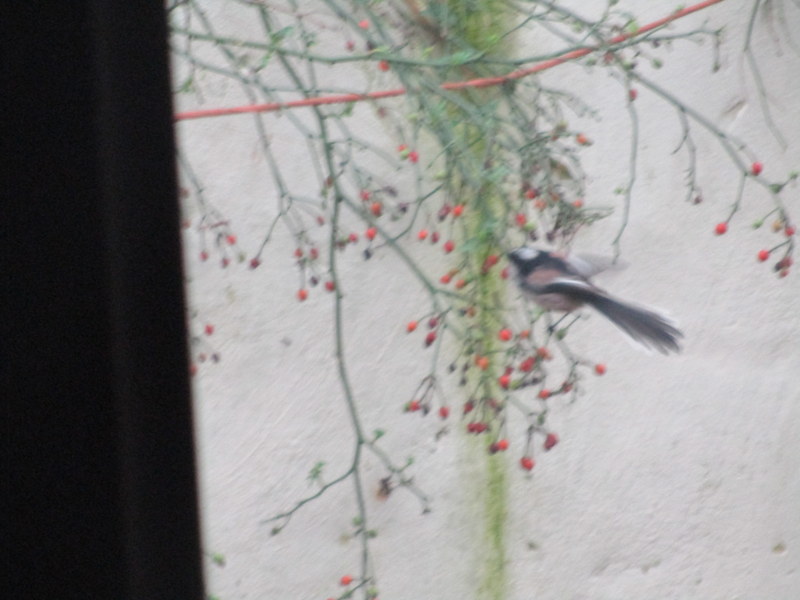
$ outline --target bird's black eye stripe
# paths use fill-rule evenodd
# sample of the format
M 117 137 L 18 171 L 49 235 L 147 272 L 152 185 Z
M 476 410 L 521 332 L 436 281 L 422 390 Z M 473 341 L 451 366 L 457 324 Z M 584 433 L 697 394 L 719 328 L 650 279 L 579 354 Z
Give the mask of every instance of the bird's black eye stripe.
M 512 256 L 513 261 L 518 269 L 521 276 L 525 276 L 539 269 L 553 269 L 568 275 L 578 275 L 572 267 L 564 260 L 541 251 L 536 257 L 527 260 Z

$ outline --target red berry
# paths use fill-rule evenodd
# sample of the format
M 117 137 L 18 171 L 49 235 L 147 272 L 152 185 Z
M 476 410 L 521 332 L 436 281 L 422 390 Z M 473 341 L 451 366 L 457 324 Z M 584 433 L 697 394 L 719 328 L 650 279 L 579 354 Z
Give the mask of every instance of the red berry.
M 582 133 L 580 133 L 576 135 L 576 142 L 581 145 L 589 145 L 590 143 L 589 139 Z
M 226 257 L 224 257 L 221 261 L 221 265 L 224 269 L 225 268 L 230 264 L 230 258 Z
M 510 375 L 506 374 L 504 374 L 498 378 L 498 382 L 500 386 L 504 389 L 508 389 L 511 379 Z
M 538 191 L 533 188 L 529 188 L 529 189 L 525 191 L 525 198 L 531 200 L 535 199 L 537 196 Z
M 440 277 L 440 282 L 445 285 L 449 284 L 451 280 L 452 277 L 449 272 L 445 274 Z
M 326 290 L 330 292 L 334 291 L 335 287 L 335 282 L 330 280 L 325 282 L 325 286 Z
M 440 417 L 445 420 L 449 415 L 450 410 L 447 406 L 443 406 L 441 407 L 440 407 L 438 412 Z
M 475 358 L 475 363 L 480 369 L 485 371 L 489 366 L 490 362 L 488 358 L 484 356 L 479 356 Z
M 530 471 L 534 468 L 535 462 L 532 457 L 526 456 L 520 459 L 520 464 L 523 469 Z
M 260 259 L 256 257 L 255 257 L 251 259 L 250 264 L 250 268 L 253 269 L 257 268 L 261 263 Z
M 505 280 L 506 279 L 508 279 L 509 275 L 509 269 L 510 268 L 506 267 L 502 269 L 501 274 L 501 278 Z
M 381 203 L 376 201 L 372 203 L 370 209 L 372 214 L 376 217 L 380 217 L 382 213 L 382 209 L 383 207 Z
M 438 325 L 438 319 L 435 317 L 431 317 L 428 322 L 428 326 L 431 330 L 432 329 L 436 328 Z
M 390 65 L 388 61 L 386 60 L 382 60 L 378 62 L 378 67 L 381 71 L 386 72 L 390 70 Z
M 431 331 L 426 335 L 425 342 L 425 346 L 427 347 L 433 344 L 433 343 L 436 339 L 436 333 L 435 331 Z
M 304 289 L 300 289 L 297 293 L 297 296 L 300 301 L 303 301 L 307 299 L 308 295 L 308 290 Z
M 492 254 L 487 256 L 482 267 L 482 271 L 485 273 L 498 262 L 499 258 L 496 254 Z
M 340 580 L 340 584 L 343 586 L 347 586 L 351 584 L 353 580 L 353 577 L 349 575 L 343 575 Z
M 349 242 L 354 243 L 356 243 L 358 240 L 358 234 L 354 233 L 350 233 L 348 237 Z
M 498 450 L 503 451 L 507 450 L 509 446 L 509 441 L 504 438 L 499 440 L 496 444 Z
M 554 433 L 548 433 L 544 442 L 543 446 L 545 451 L 549 450 L 556 445 L 559 441 L 558 436 Z
M 513 335 L 512 331 L 507 328 L 505 328 L 500 330 L 498 336 L 501 341 L 508 341 L 512 339 Z
M 527 223 L 527 218 L 525 214 L 521 213 L 517 213 L 515 216 L 515 221 L 518 227 L 524 227 Z
M 602 363 L 597 363 L 594 368 L 595 372 L 597 375 L 601 375 L 605 374 L 606 370 L 606 365 Z
M 536 358 L 531 356 L 527 358 L 521 363 L 520 362 L 519 370 L 523 372 L 530 372 L 535 364 Z
M 628 94 L 630 102 L 636 100 L 638 93 L 636 89 L 632 88 L 633 89 L 630 89 Z
M 726 222 L 721 222 L 716 225 L 715 230 L 715 231 L 717 235 L 722 235 L 726 233 L 728 227 Z
M 200 260 L 204 262 L 208 260 L 209 256 L 209 254 L 207 251 L 203 250 L 200 254 Z
M 360 28 L 364 29 L 368 29 L 370 25 L 369 21 L 366 19 L 362 19 L 358 24 Z
M 411 321 L 406 325 L 407 332 L 411 333 L 412 332 L 416 329 L 418 325 L 418 321 Z
M 419 155 L 417 151 L 410 151 L 408 155 L 408 159 L 413 163 L 417 163 L 419 159 Z
M 789 237 L 793 236 L 796 232 L 796 227 L 792 225 L 786 225 L 784 232 L 787 237 Z
M 759 261 L 764 262 L 769 259 L 770 255 L 770 251 L 766 249 L 763 249 L 759 251 L 757 256 Z
M 548 360 L 552 359 L 552 355 L 549 350 L 545 347 L 541 347 L 537 349 L 536 353 L 538 357 L 544 359 L 544 360 Z
M 419 410 L 420 410 L 421 406 L 420 402 L 418 400 L 414 400 L 409 402 L 406 406 L 406 411 L 411 412 L 415 412 Z
M 431 243 L 434 244 L 438 243 L 440 236 L 439 232 L 435 231 L 431 234 Z
M 355 42 L 351 40 L 348 40 L 346 43 L 346 49 L 349 51 L 353 51 L 355 48 Z
M 550 390 L 544 388 L 538 392 L 538 397 L 541 399 L 545 400 L 549 398 L 551 394 Z
M 365 201 L 369 200 L 371 196 L 371 192 L 369 190 L 363 189 L 360 192 L 360 196 L 361 200 Z
M 189 370 L 190 376 L 195 376 L 198 370 L 198 369 L 197 365 L 193 364 L 192 363 L 189 367 Z
M 311 260 L 316 260 L 319 256 L 319 251 L 317 248 L 313 247 L 309 250 L 309 256 Z
M 452 252 L 455 247 L 455 243 L 451 240 L 449 240 L 444 244 L 443 248 L 446 254 Z
M 751 166 L 751 172 L 754 176 L 758 176 L 763 170 L 763 164 L 760 162 L 753 162 Z
M 463 410 L 463 414 L 465 415 L 472 411 L 474 408 L 474 403 L 471 401 L 467 401 L 464 405 Z
M 215 329 L 213 325 L 211 324 L 206 324 L 204 330 L 206 335 L 210 335 L 209 336 L 213 334 Z
M 456 281 L 455 286 L 456 289 L 461 289 L 465 287 L 467 283 L 465 279 L 460 279 Z
M 426 229 L 422 229 L 418 232 L 417 236 L 420 241 L 425 240 L 428 236 L 428 230 Z
M 294 252 L 294 256 L 297 258 L 301 258 L 303 255 L 303 250 L 300 248 L 296 248 L 296 249 Z
M 376 237 L 377 233 L 377 229 L 373 227 L 367 229 L 365 233 L 365 237 L 369 240 L 373 240 Z
M 226 236 L 226 240 L 229 245 L 235 245 L 237 240 L 236 236 L 234 234 L 230 234 Z
M 577 199 L 572 202 L 573 207 L 577 208 L 578 209 L 582 208 L 584 203 L 582 199 Z
M 463 204 L 460 204 L 453 207 L 452 212 L 454 218 L 458 217 L 462 215 L 465 208 Z

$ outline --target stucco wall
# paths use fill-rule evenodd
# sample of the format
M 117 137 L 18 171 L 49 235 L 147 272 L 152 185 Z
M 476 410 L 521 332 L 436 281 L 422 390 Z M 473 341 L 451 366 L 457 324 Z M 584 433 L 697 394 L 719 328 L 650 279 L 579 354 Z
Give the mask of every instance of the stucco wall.
M 705 202 L 695 206 L 685 202 L 685 153 L 672 154 L 682 135 L 675 112 L 650 93 L 638 97 L 642 143 L 630 223 L 622 245 L 628 268 L 598 281 L 621 296 L 667 309 L 686 333 L 684 351 L 678 356 L 647 355 L 636 350 L 604 319 L 593 316 L 571 340 L 575 351 L 603 357 L 609 373 L 591 380 L 576 404 L 560 404 L 549 417 L 562 442 L 527 477 L 516 465 L 517 454 L 493 457 L 507 480 L 505 551 L 508 564 L 506 598 L 517 600 L 672 598 L 792 600 L 800 595 L 800 285 L 796 271 L 781 280 L 754 255 L 775 239 L 768 227 L 755 232 L 750 226 L 770 205 L 763 190 L 750 186 L 727 235 L 714 236 L 713 225 L 726 218 L 738 184 L 736 173 L 713 137 L 697 133 L 698 169 Z M 325 460 L 328 479 L 348 468 L 354 443 L 333 359 L 332 296 L 318 289 L 302 304 L 295 299 L 298 282 L 291 238 L 279 226 L 258 270 L 198 261 L 199 235 L 191 228 L 186 231 L 186 257 L 195 330 L 213 322 L 215 333 L 206 337 L 223 360 L 202 366 L 194 379 L 205 549 L 225 555 L 226 567 L 208 567 L 209 592 L 224 600 L 251 598 L 322 598 L 339 595 L 338 577 L 358 571 L 360 549 L 350 536 L 355 509 L 351 482 L 344 482 L 301 510 L 279 536 L 259 521 L 290 507 L 313 490 L 306 477 L 314 462 Z M 376 494 L 383 471 L 370 458 L 365 462 L 370 524 L 379 531 L 372 547 L 382 600 L 479 598 L 480 572 L 490 546 L 485 538 L 486 450 L 456 426 L 438 440 L 439 420 L 401 413 L 429 362 L 417 338 L 405 334 L 404 323 L 426 308 L 425 299 L 405 265 L 386 251 L 366 262 L 355 247 L 342 254 L 346 354 L 365 429 L 386 429 L 382 446 L 400 462 L 413 455 L 415 483 L 431 497 L 432 513 L 421 515 L 418 499 L 400 490 L 381 501 Z M 754 40 L 774 117 L 789 144 L 782 150 L 768 130 L 740 50 L 751 3 L 729 0 L 680 23 L 727 27 L 719 72 L 711 75 L 711 48 L 683 42 L 665 53 L 665 68 L 648 74 L 683 100 L 749 143 L 774 178 L 800 167 L 800 59 L 797 52 L 800 11 L 785 2 L 786 28 L 795 35 L 793 49 L 780 22 L 759 21 Z M 249 115 L 179 123 L 180 144 L 205 185 L 205 194 L 232 223 L 246 256 L 254 255 L 277 208 Z M 587 203 L 604 206 L 628 176 L 629 123 L 621 86 L 603 72 L 567 64 L 545 75 L 546 81 L 582 94 L 601 115 L 584 123 L 595 144 L 581 154 L 589 182 Z M 283 116 L 264 119 L 288 179 L 313 184 L 305 148 Z M 178 94 L 177 110 L 248 103 L 236 85 L 207 74 L 198 80 L 204 95 Z M 575 249 L 607 254 L 620 221 L 617 213 L 579 236 Z M 209 17 L 233 32 L 258 31 L 232 2 L 209 2 Z M 385 136 L 384 126 L 367 105 L 354 108 L 362 135 Z M 642 23 L 672 11 L 673 2 L 628 2 Z M 410 250 L 435 274 L 432 254 L 411 243 Z M 798 218 L 798 187 L 784 196 Z M 196 223 L 197 206 L 188 199 L 185 218 Z M 353 66 L 355 86 L 369 77 Z M 522 439 L 521 423 L 509 438 Z

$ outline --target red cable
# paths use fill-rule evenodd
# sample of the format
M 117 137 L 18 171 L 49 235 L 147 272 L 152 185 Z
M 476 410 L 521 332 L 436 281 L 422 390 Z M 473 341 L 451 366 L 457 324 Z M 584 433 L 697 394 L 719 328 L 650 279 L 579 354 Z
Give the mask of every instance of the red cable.
M 407 92 L 404 88 L 360 94 L 354 93 L 301 99 L 293 101 L 269 103 L 226 108 L 189 111 L 176 114 L 174 120 L 184 120 L 247 113 L 268 112 L 284 109 L 335 104 L 400 96 Z M 570 51 L 557 58 L 552 59 L 500 76 L 474 79 L 465 81 L 442 83 L 441 88 L 447 90 L 488 87 L 498 85 L 536 73 L 584 56 L 598 50 L 597 46 Z M 673 13 L 639 28 L 635 33 L 619 35 L 609 40 L 608 45 L 618 44 L 688 15 L 723 1 L 724 0 L 706 0 Z

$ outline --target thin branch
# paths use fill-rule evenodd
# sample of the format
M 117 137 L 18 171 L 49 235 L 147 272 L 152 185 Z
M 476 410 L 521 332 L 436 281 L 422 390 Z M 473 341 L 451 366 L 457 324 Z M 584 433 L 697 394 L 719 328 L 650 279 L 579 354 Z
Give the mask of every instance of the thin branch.
M 598 50 L 607 50 L 632 38 L 638 37 L 654 29 L 660 28 L 671 22 L 719 3 L 725 0 L 706 0 L 673 13 L 639 28 L 635 33 L 619 35 L 609 40 L 602 46 L 579 48 L 567 51 L 557 57 L 517 71 L 501 76 L 478 78 L 466 81 L 441 83 L 442 90 L 457 90 L 498 86 L 538 73 L 587 55 Z M 356 93 L 312 98 L 305 98 L 296 101 L 276 102 L 236 107 L 205 110 L 188 111 L 174 115 L 176 120 L 185 120 L 257 112 L 271 112 L 293 108 L 318 106 L 380 99 L 405 95 L 406 89 L 400 88 L 360 94 Z

